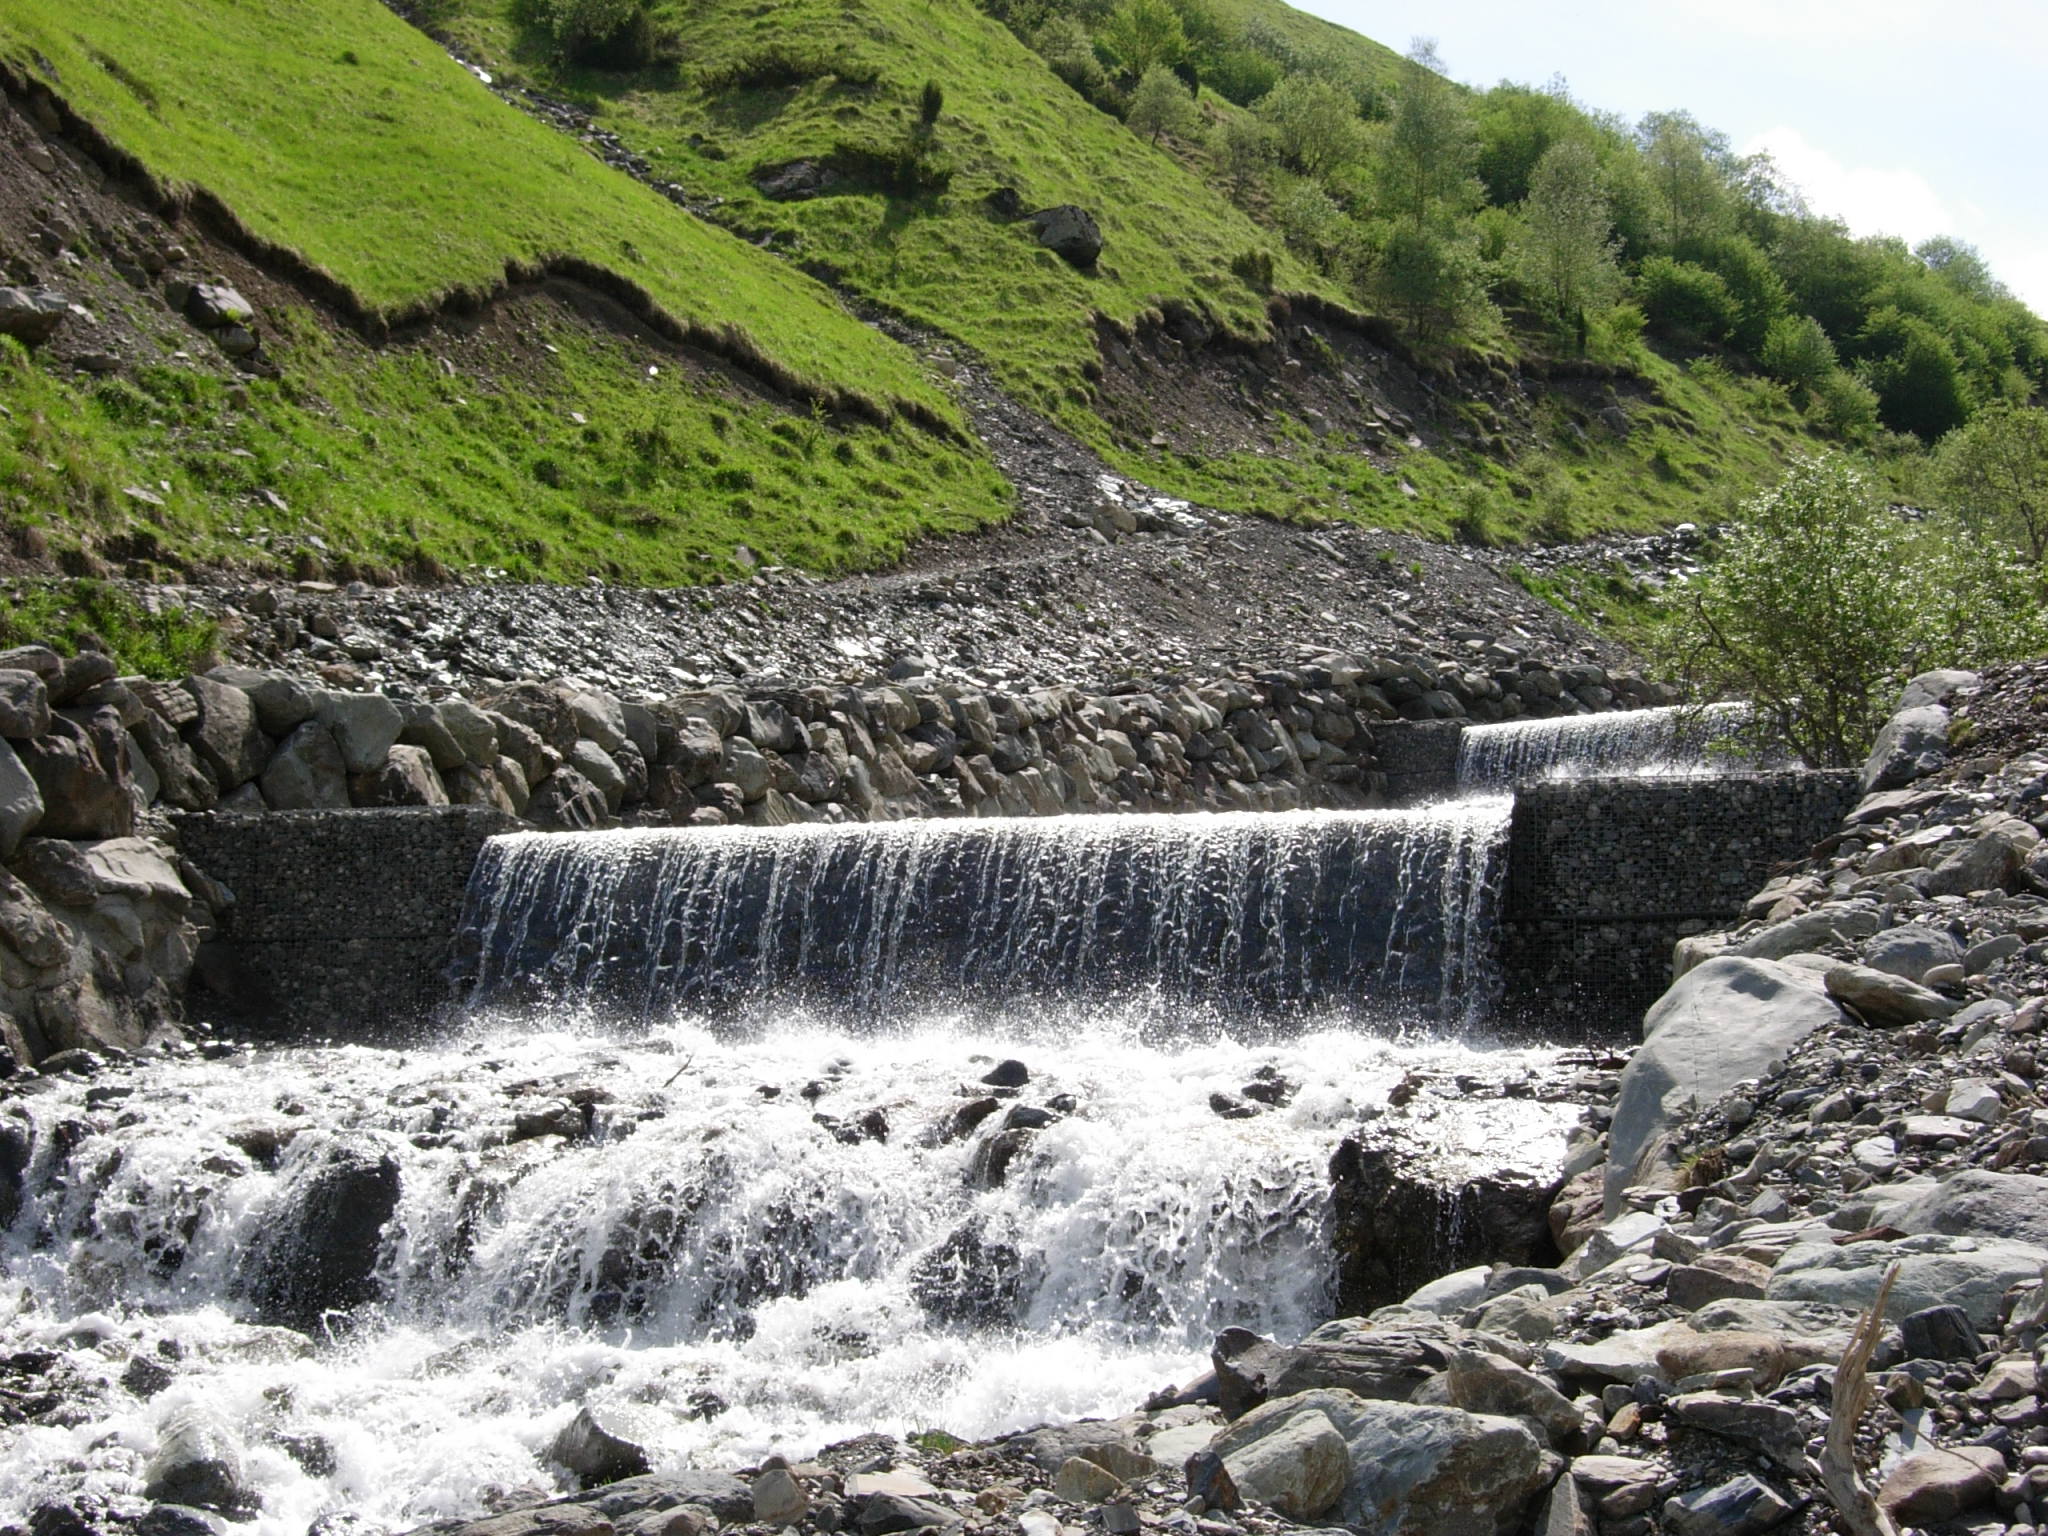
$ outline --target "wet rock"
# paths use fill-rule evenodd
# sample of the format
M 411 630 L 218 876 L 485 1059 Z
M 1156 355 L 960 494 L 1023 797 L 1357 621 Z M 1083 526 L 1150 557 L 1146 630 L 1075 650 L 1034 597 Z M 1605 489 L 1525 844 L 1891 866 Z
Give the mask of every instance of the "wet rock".
M 941 1245 L 915 1263 L 911 1272 L 912 1292 L 928 1316 L 941 1323 L 990 1328 L 1006 1326 L 1016 1321 L 1023 1290 L 1023 1259 L 1015 1246 L 989 1238 L 979 1217 L 950 1234 Z
M 1023 1062 L 1013 1059 L 1005 1059 L 978 1080 L 988 1086 L 1007 1088 L 1020 1088 L 1030 1082 L 1030 1071 Z
M 368 1148 L 333 1142 L 309 1156 L 287 1179 L 277 1198 L 280 1208 L 268 1219 L 269 1240 L 251 1256 L 247 1289 L 261 1321 L 317 1333 L 328 1319 L 376 1298 L 375 1273 L 383 1229 L 397 1206 L 401 1175 L 396 1158 Z
M 562 1466 L 589 1487 L 644 1475 L 650 1470 L 646 1446 L 652 1439 L 651 1426 L 632 1411 L 610 1406 L 594 1409 L 586 1403 L 554 1437 L 545 1458 Z
M 146 1355 L 132 1356 L 119 1379 L 122 1387 L 136 1397 L 147 1400 L 171 1385 L 174 1377 L 170 1369 L 159 1361 Z
M 243 1450 L 228 1423 L 213 1411 L 195 1405 L 179 1409 L 166 1420 L 159 1434 L 157 1447 L 144 1472 L 144 1496 L 155 1501 L 214 1509 L 225 1513 L 242 1510 L 254 1501 L 245 1480 Z

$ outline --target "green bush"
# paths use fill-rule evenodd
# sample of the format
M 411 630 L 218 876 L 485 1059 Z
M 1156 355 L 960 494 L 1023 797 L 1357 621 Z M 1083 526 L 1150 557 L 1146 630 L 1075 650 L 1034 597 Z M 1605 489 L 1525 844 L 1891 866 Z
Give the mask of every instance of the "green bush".
M 640 70 L 673 59 L 674 42 L 660 31 L 643 0 L 518 0 L 516 14 L 521 23 L 542 36 L 555 52 L 572 63 L 621 71 Z
M 1241 252 L 1230 259 L 1231 272 L 1255 292 L 1268 293 L 1272 290 L 1274 273 L 1274 258 L 1270 250 L 1258 249 Z
M 1659 256 L 1643 262 L 1638 281 L 1638 299 L 1651 326 L 1660 333 L 1675 338 L 1720 342 L 1729 339 L 1739 320 L 1738 305 L 1725 280 L 1718 274 L 1693 264 Z

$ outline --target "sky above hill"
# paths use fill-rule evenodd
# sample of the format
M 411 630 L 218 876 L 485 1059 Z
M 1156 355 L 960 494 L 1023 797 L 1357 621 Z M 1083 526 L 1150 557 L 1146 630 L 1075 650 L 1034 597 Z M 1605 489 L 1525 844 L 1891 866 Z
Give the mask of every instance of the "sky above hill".
M 2048 314 L 2048 137 L 2041 128 L 2048 49 L 2048 4 L 2035 0 L 1579 0 L 1569 5 L 1532 5 L 1526 0 L 1291 0 L 1294 4 L 1404 51 L 1415 36 L 1434 38 L 1452 77 L 1482 87 L 1506 78 L 1537 86 L 1562 73 L 1577 101 L 1635 120 L 1648 111 L 1682 108 L 1728 136 L 1738 152 L 1767 150 L 1816 211 L 1841 217 L 1857 234 L 1894 233 L 1913 243 L 1945 233 L 1977 246 L 2000 279 L 2038 313 Z

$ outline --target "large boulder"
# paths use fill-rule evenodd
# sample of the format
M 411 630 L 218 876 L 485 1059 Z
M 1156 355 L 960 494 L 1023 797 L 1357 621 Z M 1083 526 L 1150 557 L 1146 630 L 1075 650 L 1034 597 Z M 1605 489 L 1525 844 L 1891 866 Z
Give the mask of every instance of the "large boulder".
M 218 804 L 220 791 L 213 778 L 169 722 L 153 710 L 146 710 L 132 729 L 131 736 L 155 776 L 160 800 L 179 810 L 206 811 Z M 176 697 L 190 700 L 181 690 Z
M 1342 1389 L 1320 1389 L 1269 1402 L 1232 1425 L 1210 1448 L 1228 1467 L 1242 1463 L 1247 1451 L 1259 1441 L 1307 1417 L 1311 1433 L 1320 1434 L 1319 1418 L 1340 1435 L 1349 1452 L 1351 1479 L 1324 1519 L 1390 1536 L 1503 1536 L 1519 1527 L 1533 1497 L 1555 1477 L 1559 1464 L 1520 1422 L 1446 1407 L 1368 1400 Z
M 1878 932 L 1883 921 L 1875 907 L 1858 903 L 1830 903 L 1779 921 L 1745 937 L 1729 952 L 1739 957 L 1779 961 L 1793 955 L 1818 950 L 1835 941 L 1865 939 Z
M 649 1472 L 649 1446 L 654 1442 L 658 1427 L 645 1412 L 620 1405 L 583 1405 L 552 1441 L 546 1459 L 557 1462 L 589 1486 L 643 1475 Z
M 1934 1190 L 1881 1213 L 1885 1223 L 1907 1233 L 2006 1239 L 2048 1248 L 2048 1178 L 2018 1173 L 2005 1173 L 1982 1169 L 1964 1169 L 1943 1180 Z
M 383 767 L 391 748 L 397 742 L 405 721 L 397 704 L 377 693 L 329 693 L 322 697 L 316 717 L 330 728 L 347 772 L 352 775 L 374 773 Z
M 1742 1080 L 1763 1074 L 1815 1029 L 1840 1021 L 1840 1012 L 1822 992 L 1813 973 L 1765 960 L 1725 956 L 1703 962 L 1678 980 L 1648 1012 L 1642 1025 L 1645 1041 L 1623 1073 L 1615 1106 L 1605 1178 L 1605 1200 L 1609 1215 L 1620 1215 L 1622 1191 L 1654 1174 L 1667 1154 L 1669 1129 L 1690 1107 L 1712 1102 Z
M 0 739 L 23 740 L 40 735 L 49 729 L 51 713 L 47 687 L 42 677 L 26 669 L 0 668 Z
M 1097 222 L 1089 211 L 1076 205 L 1056 205 L 1030 215 L 1029 226 L 1039 244 L 1076 268 L 1092 271 L 1105 243 Z
M 183 686 L 197 704 L 197 713 L 182 733 L 223 791 L 230 791 L 256 778 L 267 761 L 270 745 L 257 720 L 254 703 L 242 689 L 208 676 L 196 676 L 186 679 Z
M 455 742 L 471 765 L 488 769 L 494 766 L 499 752 L 498 728 L 489 715 L 470 702 L 460 698 L 449 698 L 436 706 L 442 727 Z
M 449 801 L 448 791 L 435 769 L 430 752 L 424 747 L 397 743 L 389 748 L 383 765 L 373 772 L 351 776 L 350 799 L 357 805 L 378 807 L 447 805 Z
M 307 1137 L 293 1143 L 295 1163 L 277 1196 L 277 1207 L 265 1224 L 265 1240 L 248 1251 L 243 1283 L 261 1321 L 317 1334 L 325 1320 L 376 1299 L 376 1270 L 383 1230 L 396 1208 L 401 1188 L 398 1160 L 377 1148 L 340 1142 L 313 1145 Z
M 69 303 L 61 293 L 50 289 L 0 286 L 0 334 L 11 337 L 31 347 L 44 343 L 53 336 L 69 314 Z
M 351 803 L 343 757 L 328 726 L 310 718 L 295 728 L 280 744 L 260 778 L 260 788 L 266 802 L 274 810 L 346 809 Z
M 580 771 L 565 765 L 558 768 L 532 793 L 526 808 L 526 818 L 540 826 L 565 830 L 591 830 L 604 826 L 609 819 L 607 803 L 602 793 Z
M 211 679 L 242 690 L 249 698 L 261 730 L 273 737 L 282 737 L 317 713 L 318 691 L 288 674 L 268 672 L 252 668 L 223 666 L 212 669 L 207 675 Z
M 1934 705 L 1944 705 L 1960 690 L 1975 686 L 1980 680 L 1979 673 L 1958 669 L 1938 669 L 1914 676 L 1905 686 L 1897 705 L 1899 712 Z
M 1920 886 L 1929 897 L 1969 895 L 1973 892 L 2014 889 L 2029 857 L 2041 842 L 2040 836 L 2028 822 L 2006 817 L 1927 873 Z
M 1903 787 L 1941 768 L 1948 759 L 1949 712 L 1938 705 L 1927 704 L 1901 710 L 1884 725 L 1864 765 L 1861 790 L 1867 795 L 1875 791 Z
M 1223 1461 L 1240 1496 L 1267 1505 L 1293 1521 L 1306 1522 L 1318 1520 L 1337 1504 L 1349 1485 L 1353 1471 L 1348 1444 L 1326 1414 L 1312 1407 L 1295 1412 L 1269 1431 L 1234 1449 Z
M 44 807 L 36 830 L 45 836 L 80 839 L 123 837 L 133 831 L 135 808 L 128 765 L 126 734 L 112 709 L 92 711 L 82 721 L 63 715 L 54 716 L 47 734 L 15 744 L 15 752 L 34 783 Z
M 1875 1026 L 1900 1026 L 1947 1017 L 1959 1006 L 1955 1001 L 1907 979 L 1868 966 L 1847 964 L 1832 966 L 1825 975 L 1826 994 Z
M 1794 1244 L 1777 1262 L 1766 1290 L 1769 1299 L 1816 1302 L 1862 1310 L 1873 1302 L 1887 1266 L 1897 1259 L 1900 1272 L 1887 1301 L 1887 1316 L 1895 1320 L 1943 1303 L 1959 1306 L 1981 1330 L 1995 1331 L 2005 1290 L 2022 1281 L 2038 1277 L 2048 1260 L 2048 1248 L 2018 1241 L 1926 1234 L 1885 1242 Z
M 0 861 L 11 859 L 19 848 L 23 839 L 36 828 L 43 816 L 44 805 L 38 785 L 15 751 L 4 739 L 0 739 Z
M 1944 931 L 1924 924 L 1906 924 L 1879 932 L 1861 951 L 1865 966 L 1916 982 L 1937 965 L 1962 963 L 1963 950 L 1954 938 Z

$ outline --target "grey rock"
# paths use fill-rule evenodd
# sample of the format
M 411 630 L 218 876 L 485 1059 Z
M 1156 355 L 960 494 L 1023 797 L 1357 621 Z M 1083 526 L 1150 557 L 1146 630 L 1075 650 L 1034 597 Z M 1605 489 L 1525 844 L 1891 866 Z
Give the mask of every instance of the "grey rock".
M 1743 1398 L 1712 1391 L 1683 1393 L 1668 1400 L 1666 1411 L 1684 1425 L 1760 1450 L 1787 1470 L 1802 1471 L 1805 1456 L 1804 1437 L 1798 1416 L 1786 1407 L 1754 1398 Z
M 1072 1503 L 1093 1504 L 1105 1502 L 1123 1489 L 1124 1482 L 1098 1463 L 1075 1455 L 1061 1465 L 1054 1477 L 1053 1489 L 1057 1497 Z
M 620 766 L 608 752 L 593 740 L 579 739 L 567 753 L 567 763 L 592 783 L 604 798 L 608 811 L 615 815 L 622 806 L 626 797 L 627 779 Z M 621 744 L 626 744 L 622 735 Z
M 594 1408 L 586 1403 L 552 1440 L 545 1456 L 589 1483 L 609 1483 L 646 1474 L 649 1469 L 647 1446 L 653 1442 L 657 1427 L 643 1414 L 616 1405 Z
M 1977 672 L 1955 669 L 1938 669 L 1917 675 L 1906 684 L 1896 707 L 1899 712 L 1935 705 L 1944 705 L 1959 690 L 1976 686 L 1982 680 Z
M 1676 1536 L 1756 1536 L 1781 1524 L 1793 1513 L 1793 1506 L 1752 1475 L 1742 1474 L 1718 1485 L 1692 1491 L 1668 1501 L 1661 1511 L 1664 1529 Z
M 245 691 L 207 676 L 187 677 L 183 685 L 197 706 L 197 714 L 182 733 L 222 791 L 231 791 L 256 778 L 266 764 L 271 746 L 257 720 L 253 702 Z
M 1929 897 L 1968 895 L 1977 891 L 2014 890 L 2029 857 L 2040 843 L 2039 834 L 2025 822 L 2010 819 L 1978 836 L 1968 846 L 1944 860 L 1925 876 L 1920 887 Z
M 440 709 L 433 705 L 417 702 L 400 704 L 403 718 L 399 744 L 421 748 L 426 751 L 436 771 L 444 774 L 469 762 L 468 754 L 445 725 Z
M 1947 932 L 1921 924 L 1909 924 L 1879 932 L 1862 950 L 1862 961 L 1867 966 L 1917 983 L 1934 966 L 1959 962 L 1963 954 L 1961 947 Z
M 423 747 L 399 744 L 389 747 L 382 767 L 370 773 L 352 775 L 350 779 L 350 799 L 353 804 L 372 807 L 437 806 L 450 804 L 446 787 L 436 771 L 430 753 Z
M 1577 1449 L 1584 1428 L 1580 1411 L 1553 1386 L 1522 1366 L 1493 1354 L 1462 1350 L 1454 1352 L 1440 1383 L 1449 1403 L 1468 1412 L 1526 1420 L 1537 1426 L 1547 1443 L 1559 1450 Z
M 1943 1304 L 1911 1313 L 1900 1320 L 1902 1346 L 1906 1358 L 1973 1362 L 1982 1349 L 1982 1341 L 1969 1317 L 1959 1306 Z
M 1947 1017 L 1957 1009 L 1957 1003 L 1910 980 L 1865 966 L 1844 964 L 1831 967 L 1824 977 L 1827 995 L 1853 1010 L 1870 1023 L 1883 1026 L 1898 1026 Z
M 579 736 L 593 741 L 607 753 L 615 751 L 621 743 L 628 739 L 623 709 L 619 700 L 608 694 L 564 689 L 563 698 Z
M 1212 1450 L 1229 1465 L 1233 1454 L 1303 1414 L 1320 1414 L 1342 1437 L 1350 1453 L 1352 1478 L 1326 1518 L 1392 1536 L 1503 1536 L 1520 1526 L 1532 1498 L 1554 1477 L 1557 1464 L 1524 1425 L 1512 1419 L 1475 1415 L 1453 1408 L 1363 1399 L 1348 1391 L 1326 1387 L 1270 1402 L 1248 1413 L 1217 1439 Z
M 185 304 L 185 313 L 196 325 L 210 329 L 249 325 L 255 318 L 255 307 L 235 289 L 223 284 L 198 284 L 193 286 Z
M 603 826 L 610 819 L 604 795 L 573 767 L 563 766 L 555 770 L 530 796 L 525 813 L 527 819 L 538 825 L 566 830 L 592 830 Z
M 157 780 L 159 797 L 173 808 L 188 811 L 204 811 L 216 806 L 220 792 L 211 774 L 201 765 L 197 757 L 161 715 L 149 709 L 132 729 L 131 739 L 137 743 Z M 189 697 L 180 690 L 175 695 L 189 703 Z
M 1838 939 L 1860 940 L 1879 932 L 1882 920 L 1874 908 L 1859 904 L 1828 904 L 1791 917 L 1751 934 L 1732 949 L 1731 954 L 1754 959 L 1781 960 L 1796 954 L 1817 950 Z
M 733 737 L 723 742 L 719 777 L 737 787 L 743 800 L 749 803 L 761 799 L 770 787 L 769 762 L 752 742 L 742 737 Z
M 1711 1103 L 1740 1081 L 1766 1072 L 1812 1031 L 1840 1020 L 1839 1010 L 1817 989 L 1813 975 L 1771 961 L 1725 956 L 1704 962 L 1679 979 L 1647 1013 L 1643 1025 L 1645 1041 L 1624 1071 L 1614 1110 L 1604 1188 L 1610 1214 L 1619 1214 L 1621 1191 L 1645 1178 L 1665 1154 L 1669 1130 L 1690 1105 Z
M 1881 730 L 1863 767 L 1862 788 L 1864 793 L 1903 787 L 1939 769 L 1948 759 L 1949 712 L 1941 706 L 1929 704 L 1898 711 Z
M 259 726 L 269 736 L 282 737 L 317 713 L 318 691 L 299 679 L 286 674 L 241 667 L 218 667 L 206 674 L 209 678 L 240 689 L 249 696 Z
M 2008 1239 L 2048 1248 L 2048 1177 L 1975 1168 L 1962 1170 L 1941 1181 L 1936 1188 L 1904 1204 L 1884 1211 L 1885 1223 L 1905 1232 Z
M 49 340 L 61 326 L 69 314 L 69 302 L 56 290 L 0 286 L 0 335 L 10 336 L 28 346 L 37 346 Z
M 347 774 L 341 753 L 328 726 L 316 720 L 306 720 L 281 742 L 258 782 L 267 805 L 276 810 L 346 809 L 350 804 Z
M 781 1458 L 773 1458 L 754 1475 L 751 1488 L 754 1521 L 774 1526 L 786 1526 L 799 1523 L 810 1507 L 808 1495 Z
M 488 714 L 468 701 L 460 698 L 450 698 L 435 706 L 443 728 L 454 739 L 468 763 L 480 767 L 494 767 L 499 754 L 499 736 L 497 727 Z
M 1098 224 L 1091 213 L 1077 205 L 1057 205 L 1032 214 L 1027 222 L 1037 242 L 1073 266 L 1086 271 L 1093 268 L 1105 243 Z
M 156 1449 L 144 1472 L 144 1497 L 157 1501 L 207 1508 L 223 1512 L 243 1510 L 254 1502 L 245 1478 L 242 1448 L 230 1425 L 210 1409 L 193 1404 L 173 1412 L 160 1430 Z
M 397 743 L 404 721 L 397 704 L 379 694 L 340 692 L 325 694 L 319 702 L 317 717 L 330 728 L 346 769 L 351 775 L 375 772 L 383 766 L 391 747 Z
M 19 740 L 39 736 L 49 729 L 51 714 L 47 688 L 42 677 L 23 669 L 0 669 L 0 738 Z
M 1349 1446 L 1325 1413 L 1311 1409 L 1284 1416 L 1256 1438 L 1236 1445 L 1222 1460 L 1241 1497 L 1267 1505 L 1293 1521 L 1314 1521 L 1328 1513 L 1345 1493 L 1353 1472 Z
M 47 734 L 14 744 L 15 756 L 34 782 L 44 810 L 36 829 L 45 836 L 78 839 L 125 837 L 134 829 L 135 807 L 128 770 L 127 737 L 112 710 L 99 710 L 82 722 L 63 715 L 54 716 Z
M 1877 1490 L 1877 1503 L 1893 1520 L 1923 1527 L 1939 1525 L 1991 1503 L 2007 1470 L 2001 1453 L 1986 1446 L 1965 1446 L 1952 1448 L 1930 1448 L 1909 1452 L 1890 1467 Z
M 1838 1247 L 1831 1243 L 1796 1243 L 1779 1258 L 1767 1290 L 1769 1300 L 1817 1301 L 1854 1310 L 1869 1307 L 1888 1264 L 1896 1259 L 1901 1267 L 1887 1306 L 1887 1316 L 1895 1320 L 1933 1306 L 1952 1303 L 1962 1308 L 1979 1329 L 1995 1329 L 2005 1289 L 2023 1280 L 2037 1277 L 2048 1260 L 2048 1248 L 2002 1239 L 1978 1239 L 1929 1234 L 1890 1242 L 1867 1242 Z
M 0 861 L 12 859 L 26 837 L 35 830 L 43 817 L 44 805 L 39 787 L 12 747 L 4 739 L 0 739 Z
M 30 672 L 47 682 L 60 675 L 64 660 L 50 647 L 38 645 L 27 645 L 0 650 L 0 670 L 21 670 Z

